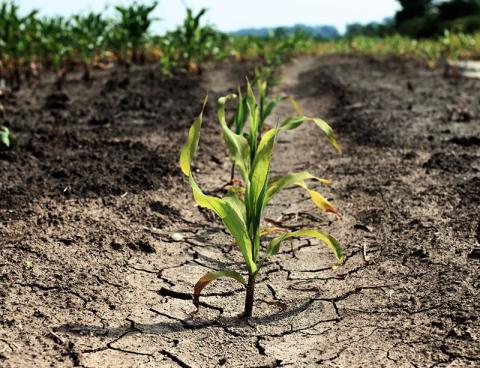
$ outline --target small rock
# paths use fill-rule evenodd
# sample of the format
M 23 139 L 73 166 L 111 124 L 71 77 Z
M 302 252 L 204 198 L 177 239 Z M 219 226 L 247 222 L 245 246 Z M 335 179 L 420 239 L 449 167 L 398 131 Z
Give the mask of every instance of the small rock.
M 154 246 L 149 242 L 144 240 L 141 240 L 137 242 L 137 247 L 138 245 L 139 250 L 145 253 L 156 253 L 156 250 Z
M 111 247 L 115 250 L 121 250 L 123 248 L 124 244 L 121 240 L 117 239 L 113 239 L 111 242 Z
M 184 236 L 182 234 L 178 233 L 174 233 L 171 235 L 171 239 L 176 242 L 179 242 L 184 240 Z
M 361 223 L 358 223 L 354 225 L 354 229 L 361 230 L 368 232 L 372 232 L 373 231 L 372 227 Z
M 471 259 L 478 259 L 476 260 L 480 259 L 480 248 L 475 248 L 468 254 L 468 258 Z

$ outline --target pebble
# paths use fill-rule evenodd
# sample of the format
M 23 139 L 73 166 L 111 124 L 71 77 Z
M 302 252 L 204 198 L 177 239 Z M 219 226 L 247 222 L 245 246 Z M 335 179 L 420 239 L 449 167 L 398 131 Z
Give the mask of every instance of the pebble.
M 184 238 L 184 236 L 182 234 L 178 233 L 174 233 L 171 235 L 171 239 L 174 241 L 179 242 L 183 240 Z

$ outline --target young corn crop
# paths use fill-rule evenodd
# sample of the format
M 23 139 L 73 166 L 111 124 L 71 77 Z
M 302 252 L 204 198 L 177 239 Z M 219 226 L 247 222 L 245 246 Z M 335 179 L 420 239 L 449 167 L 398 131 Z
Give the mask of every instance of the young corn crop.
M 291 33 L 283 29 L 277 29 L 265 37 L 251 36 L 233 36 L 218 31 L 213 27 L 203 22 L 206 10 L 202 9 L 197 14 L 188 8 L 184 23 L 175 30 L 162 35 L 152 36 L 148 31 L 156 19 L 153 15 L 157 2 L 147 4 L 136 2 L 126 6 L 115 6 L 116 17 L 111 18 L 100 13 L 86 13 L 66 18 L 58 17 L 40 17 L 37 11 L 24 12 L 15 0 L 0 0 L 0 88 L 4 85 L 10 89 L 18 89 L 33 78 L 40 78 L 43 72 L 48 70 L 58 72 L 58 86 L 65 79 L 68 72 L 79 65 L 83 66 L 85 79 L 89 79 L 91 67 L 99 62 L 115 61 L 121 64 L 140 63 L 149 60 L 159 61 L 163 73 L 170 74 L 188 72 L 197 73 L 201 71 L 202 63 L 221 60 L 233 55 L 239 60 L 256 60 L 261 64 L 256 73 L 257 77 L 275 83 L 275 69 L 298 54 L 350 54 L 383 57 L 392 55 L 420 60 L 432 69 L 443 64 L 438 61 L 447 61 L 454 65 L 455 60 L 480 58 L 480 32 L 470 34 L 455 30 L 433 39 L 415 39 L 395 34 L 383 37 L 358 35 L 326 40 L 317 39 L 311 35 L 299 31 Z
M 226 102 L 238 98 L 234 94 L 219 98 L 217 112 L 219 124 L 232 161 L 240 174 L 242 185 L 231 184 L 226 195 L 222 198 L 207 195 L 203 193 L 194 178 L 191 166 L 198 147 L 206 99 L 201 112 L 189 130 L 188 138 L 181 152 L 180 161 L 181 170 L 188 179 L 192 189 L 194 199 L 199 206 L 213 211 L 221 220 L 233 238 L 243 257 L 248 275 L 248 281 L 236 270 L 222 270 L 207 273 L 199 279 L 194 288 L 194 304 L 198 308 L 200 295 L 203 288 L 216 279 L 223 277 L 232 278 L 244 286 L 246 290 L 244 317 L 252 317 L 255 283 L 256 276 L 269 258 L 274 256 L 279 252 L 282 242 L 288 239 L 300 237 L 310 237 L 318 239 L 329 247 L 339 262 L 343 261 L 343 252 L 338 240 L 321 230 L 309 228 L 289 232 L 284 229 L 272 227 L 264 227 L 264 211 L 270 200 L 286 187 L 295 186 L 306 190 L 315 204 L 323 211 L 339 215 L 334 206 L 319 193 L 308 186 L 307 181 L 315 181 L 327 184 L 332 184 L 327 180 L 318 178 L 308 172 L 291 173 L 283 176 L 274 177 L 270 176 L 270 167 L 277 135 L 288 130 L 296 129 L 306 122 L 316 124 L 326 135 L 331 145 L 340 152 L 332 128 L 322 119 L 302 116 L 294 100 L 289 97 L 268 99 L 266 95 L 267 84 L 260 81 L 258 85 L 258 97 L 254 93 L 252 87 L 249 83 L 244 97 L 240 94 L 233 122 L 228 124 L 225 111 Z M 296 115 L 288 118 L 274 128 L 267 127 L 266 120 L 281 100 L 289 100 L 295 108 Z
M 169 32 L 158 40 L 158 44 L 162 52 L 160 63 L 163 70 L 168 72 L 174 70 L 183 71 L 187 71 L 195 74 L 199 72 L 200 64 L 205 61 L 210 60 L 217 60 L 225 58 L 228 54 L 229 45 L 227 44 L 229 37 L 225 34 L 217 31 L 210 25 L 202 25 L 202 19 L 207 12 L 207 9 L 201 9 L 196 15 L 192 9 L 187 7 L 186 14 L 183 24 L 173 31 Z
M 135 62 L 143 62 L 145 58 L 144 51 L 144 47 L 148 40 L 148 30 L 155 19 L 150 16 L 159 3 L 154 2 L 150 5 L 145 5 L 135 2 L 129 6 L 116 6 L 115 9 L 119 15 L 119 20 L 112 31 L 111 41 L 114 46 L 116 53 L 120 60 L 125 60 L 127 51 L 131 51 L 131 60 Z

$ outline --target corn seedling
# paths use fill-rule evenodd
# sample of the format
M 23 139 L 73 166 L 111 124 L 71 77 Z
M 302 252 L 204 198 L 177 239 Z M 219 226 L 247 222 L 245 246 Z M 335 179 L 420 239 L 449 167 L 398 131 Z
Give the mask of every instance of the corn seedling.
M 232 187 L 223 198 L 211 196 L 204 194 L 194 179 L 191 165 L 197 151 L 203 117 L 203 110 L 190 128 L 188 138 L 181 152 L 180 165 L 191 186 L 196 203 L 201 207 L 211 210 L 221 219 L 238 246 L 243 257 L 248 275 L 248 282 L 238 271 L 224 270 L 208 273 L 198 280 L 194 289 L 194 304 L 198 308 L 200 295 L 203 288 L 216 279 L 223 277 L 228 277 L 236 280 L 246 288 L 244 315 L 251 318 L 253 309 L 255 281 L 256 276 L 269 257 L 277 254 L 283 241 L 298 237 L 310 237 L 317 238 L 328 246 L 340 262 L 343 260 L 343 252 L 337 240 L 328 234 L 316 229 L 303 229 L 291 232 L 278 228 L 262 228 L 264 211 L 271 199 L 283 189 L 290 186 L 297 186 L 307 191 L 316 205 L 325 212 L 337 213 L 336 208 L 318 192 L 308 187 L 307 180 L 330 184 L 327 180 L 318 178 L 307 172 L 293 173 L 284 176 L 270 177 L 270 166 L 277 135 L 284 131 L 298 128 L 305 122 L 311 122 L 317 125 L 326 135 L 333 147 L 340 150 L 331 127 L 321 119 L 299 115 L 288 118 L 274 128 L 270 128 L 262 135 L 262 127 L 275 106 L 280 100 L 275 99 L 264 105 L 268 98 L 261 93 L 257 100 L 252 88 L 248 83 L 245 103 L 238 104 L 246 109 L 246 120 L 242 112 L 236 111 L 235 118 L 242 116 L 238 120 L 243 125 L 243 130 L 235 123 L 228 125 L 225 114 L 225 105 L 227 101 L 235 99 L 237 95 L 229 95 L 219 99 L 217 113 L 219 122 L 230 156 L 241 176 L 243 186 Z M 246 131 L 244 122 L 248 122 L 249 130 Z
M 16 139 L 14 135 L 10 132 L 8 128 L 1 126 L 0 129 L 0 151 L 12 149 L 16 144 Z

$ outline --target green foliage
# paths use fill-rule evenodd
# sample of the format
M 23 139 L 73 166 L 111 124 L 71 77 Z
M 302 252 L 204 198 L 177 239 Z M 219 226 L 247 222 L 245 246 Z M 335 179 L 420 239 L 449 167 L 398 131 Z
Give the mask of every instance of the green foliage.
M 14 148 L 16 144 L 16 139 L 14 135 L 10 132 L 8 128 L 1 126 L 0 129 L 0 151 L 3 150 L 8 150 Z
M 86 13 L 68 18 L 56 17 L 40 18 L 35 10 L 28 13 L 22 12 L 13 0 L 0 1 L 0 78 L 5 80 L 8 87 L 19 88 L 23 80 L 36 76 L 44 69 L 58 71 L 59 80 L 67 71 L 79 65 L 83 65 L 87 77 L 92 63 L 115 61 L 122 63 L 143 62 L 148 58 L 160 61 L 161 69 L 167 74 L 188 72 L 197 73 L 201 71 L 201 63 L 221 60 L 234 55 L 238 61 L 253 60 L 258 63 L 255 73 L 255 80 L 266 80 L 270 86 L 277 82 L 276 73 L 279 66 L 304 53 L 313 54 L 346 53 L 376 56 L 395 55 L 420 59 L 433 68 L 441 57 L 451 59 L 480 57 L 480 34 L 471 33 L 480 29 L 480 0 L 455 0 L 438 3 L 404 1 L 404 11 L 411 15 L 400 21 L 349 27 L 348 37 L 329 40 L 319 40 L 302 31 L 293 32 L 280 28 L 263 37 L 245 36 L 232 36 L 219 32 L 209 25 L 202 24 L 206 13 L 205 8 L 196 13 L 187 8 L 184 23 L 174 31 L 162 36 L 151 36 L 148 31 L 154 19 L 152 14 L 157 4 L 143 5 L 136 2 L 128 6 L 116 6 L 116 18 L 104 18 L 100 13 Z M 410 37 L 435 35 L 435 39 L 415 39 Z
M 196 15 L 191 8 L 186 9 L 187 14 L 182 25 L 172 32 L 167 33 L 164 37 L 159 38 L 158 42 L 162 52 L 161 65 L 164 70 L 179 69 L 197 73 L 199 64 L 208 60 L 217 60 L 226 56 L 227 44 L 229 40 L 227 35 L 217 31 L 210 25 L 201 26 L 202 19 L 206 13 L 208 9 L 201 9 Z
M 339 261 L 343 260 L 343 254 L 339 244 L 333 237 L 316 229 L 302 229 L 292 233 L 277 229 L 262 229 L 264 211 L 270 200 L 284 188 L 294 185 L 307 191 L 316 205 L 324 211 L 337 213 L 336 209 L 319 193 L 308 187 L 307 180 L 314 180 L 328 183 L 328 181 L 317 178 L 306 172 L 290 174 L 279 177 L 270 177 L 270 167 L 277 135 L 286 130 L 296 129 L 305 122 L 313 122 L 324 132 L 332 145 L 338 150 L 340 149 L 330 126 L 321 119 L 302 116 L 293 100 L 288 97 L 269 99 L 266 94 L 266 83 L 258 81 L 258 95 L 256 96 L 251 85 L 247 84 L 246 97 L 240 96 L 233 122 L 229 124 L 226 119 L 225 106 L 228 101 L 236 99 L 237 95 L 229 95 L 219 99 L 217 112 L 219 124 L 232 161 L 241 177 L 244 186 L 233 188 L 222 198 L 205 195 L 194 179 L 190 166 L 197 150 L 203 116 L 203 112 L 199 115 L 190 129 L 188 139 L 181 152 L 180 163 L 182 171 L 188 178 L 193 191 L 193 195 L 198 205 L 211 210 L 218 215 L 236 242 L 244 259 L 249 276 L 245 312 L 248 317 L 252 310 L 254 278 L 269 256 L 273 256 L 277 253 L 282 242 L 290 237 L 315 237 L 330 247 Z M 266 129 L 266 120 L 277 104 L 288 99 L 295 108 L 297 114 L 286 119 L 275 128 Z M 240 281 L 237 272 L 224 270 L 214 275 L 208 274 L 201 278 L 195 287 L 196 305 L 201 291 L 208 283 L 219 277 L 226 276 L 235 278 L 244 285 L 243 277 Z M 268 241 L 267 236 L 279 231 L 280 235 Z M 266 242 L 266 250 L 262 255 L 260 251 Z
M 115 8 L 119 16 L 117 23 L 113 27 L 110 39 L 111 44 L 121 60 L 125 60 L 127 51 L 130 50 L 132 54 L 131 59 L 134 61 L 140 61 L 144 56 L 144 47 L 148 40 L 148 31 L 154 19 L 151 14 L 159 3 L 155 1 L 150 5 L 145 5 L 135 2 L 127 7 L 117 6 Z
M 450 31 L 473 33 L 480 30 L 480 0 L 461 0 L 439 1 L 424 0 L 420 1 L 406 0 L 399 0 L 403 8 L 395 15 L 396 25 L 396 30 L 404 35 L 417 38 L 425 38 L 439 36 L 447 30 Z
M 427 14 L 432 5 L 432 0 L 398 0 L 402 8 L 398 13 L 397 11 L 396 18 L 397 22 L 402 22 L 402 21 L 418 17 L 421 17 Z
M 66 59 L 72 57 L 73 53 L 73 46 L 72 34 L 70 31 L 70 21 L 63 17 L 53 17 L 51 18 L 45 18 L 38 22 L 38 30 L 39 34 L 37 38 L 37 42 L 34 54 L 40 62 L 47 66 L 51 66 L 56 70 L 60 69 Z
M 0 57 L 3 63 L 8 62 L 15 62 L 23 58 L 27 53 L 29 46 L 28 30 L 32 25 L 35 20 L 37 12 L 33 11 L 24 16 L 20 16 L 19 7 L 13 2 L 4 2 L 0 4 L 0 50 L 2 50 Z
M 87 62 L 95 59 L 99 57 L 103 51 L 106 44 L 107 33 L 109 24 L 107 20 L 103 19 L 101 14 L 89 13 L 85 15 L 75 15 L 72 17 L 71 28 L 71 38 L 73 42 L 73 49 L 76 55 L 80 56 L 83 62 Z

